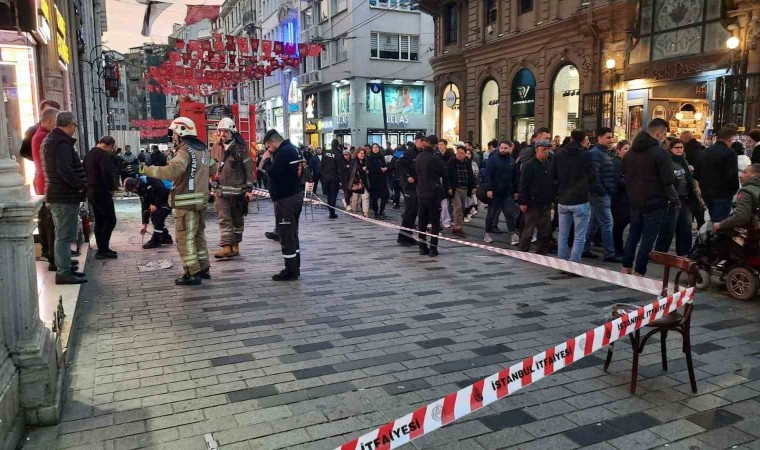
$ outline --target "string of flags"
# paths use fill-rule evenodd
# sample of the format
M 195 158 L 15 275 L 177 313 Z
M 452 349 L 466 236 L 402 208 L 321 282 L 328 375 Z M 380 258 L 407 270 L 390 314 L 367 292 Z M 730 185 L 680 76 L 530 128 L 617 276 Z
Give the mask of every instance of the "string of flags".
M 324 49 L 321 44 L 309 43 L 291 43 L 212 33 L 211 39 L 199 40 L 176 40 L 173 51 L 168 54 L 168 61 L 164 61 L 160 66 L 152 66 L 144 76 L 147 81 L 145 88 L 148 92 L 153 92 L 171 95 L 209 95 L 213 92 L 229 89 L 243 81 L 260 80 L 277 70 L 290 67 L 297 68 L 301 60 L 307 56 L 319 56 Z

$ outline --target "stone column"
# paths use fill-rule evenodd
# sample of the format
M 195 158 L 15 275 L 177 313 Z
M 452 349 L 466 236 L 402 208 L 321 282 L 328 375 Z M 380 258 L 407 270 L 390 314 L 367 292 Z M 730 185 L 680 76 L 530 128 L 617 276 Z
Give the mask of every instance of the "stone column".
M 15 374 L 7 375 L 7 359 L 0 355 L 0 404 L 6 401 L 9 383 L 15 386 L 14 375 L 18 375 L 17 404 L 27 425 L 57 423 L 62 389 L 59 385 L 63 378 L 59 376 L 55 340 L 50 330 L 45 327 L 39 316 L 38 307 L 38 297 L 33 237 L 34 219 L 41 205 L 42 196 L 31 196 L 29 186 L 24 185 L 18 163 L 11 159 L 7 143 L 6 119 L 4 109 L 0 108 L 0 261 L 6 262 L 0 265 L 0 290 L 4 299 L 0 302 L 0 327 L 4 344 L 0 352 L 8 351 L 15 367 Z

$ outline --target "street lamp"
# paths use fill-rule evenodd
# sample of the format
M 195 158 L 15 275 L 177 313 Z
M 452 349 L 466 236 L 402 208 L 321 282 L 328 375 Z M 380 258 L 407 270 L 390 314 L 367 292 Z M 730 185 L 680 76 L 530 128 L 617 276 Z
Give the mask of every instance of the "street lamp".
M 738 48 L 740 44 L 740 40 L 737 36 L 732 36 L 726 40 L 726 47 L 731 50 L 734 50 Z
M 613 70 L 616 66 L 616 61 L 614 58 L 610 58 L 606 60 L 605 64 L 607 69 L 609 70 Z

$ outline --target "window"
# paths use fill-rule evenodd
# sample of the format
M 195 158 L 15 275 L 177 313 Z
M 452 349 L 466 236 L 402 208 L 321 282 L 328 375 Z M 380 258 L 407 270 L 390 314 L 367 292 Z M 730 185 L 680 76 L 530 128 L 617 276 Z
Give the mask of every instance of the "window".
M 333 16 L 347 9 L 347 0 L 331 0 L 331 4 L 330 8 Z
M 417 0 L 369 0 L 370 6 L 376 8 L 381 8 L 398 10 L 407 11 L 411 10 L 414 11 L 418 10 L 418 5 Z
M 329 12 L 327 0 L 320 0 L 315 3 L 315 7 L 318 15 L 319 21 L 321 23 L 329 19 Z
M 492 25 L 496 24 L 497 20 L 497 0 L 485 0 L 485 21 L 486 25 Z M 521 5 L 525 0 L 520 0 Z M 531 0 L 531 5 L 533 1 Z
M 401 35 L 372 32 L 371 35 L 371 57 L 375 58 L 395 60 L 417 61 L 419 50 L 419 40 L 418 36 Z
M 457 42 L 457 29 L 458 25 L 457 20 L 457 5 L 454 3 L 444 6 L 444 45 L 453 44 Z
M 319 58 L 319 69 L 324 68 L 329 66 L 330 65 L 329 54 L 329 46 L 324 48 L 323 49 L 318 58 Z
M 519 14 L 522 14 L 533 11 L 533 0 L 519 0 Z
M 348 59 L 348 52 L 347 43 L 345 38 L 342 38 L 337 41 L 331 42 L 332 64 L 338 63 L 344 61 Z
M 314 22 L 311 8 L 308 8 L 302 12 L 302 26 L 304 30 L 306 30 L 310 27 L 314 25 Z

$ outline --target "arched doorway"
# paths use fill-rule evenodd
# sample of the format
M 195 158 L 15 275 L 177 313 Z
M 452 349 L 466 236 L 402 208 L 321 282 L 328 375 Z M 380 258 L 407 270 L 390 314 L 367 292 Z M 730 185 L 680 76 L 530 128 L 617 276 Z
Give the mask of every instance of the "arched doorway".
M 527 69 L 521 69 L 515 76 L 512 82 L 511 97 L 512 127 L 512 136 L 514 141 L 528 141 L 535 128 L 535 99 L 536 81 L 535 77 L 531 71 Z
M 494 80 L 490 78 L 483 86 L 481 93 L 481 115 L 480 144 L 484 149 L 488 142 L 497 138 L 498 134 L 499 108 L 499 90 L 498 83 Z
M 572 130 L 579 127 L 580 85 L 579 73 L 577 69 L 574 65 L 564 65 L 557 73 L 554 79 L 552 93 L 552 135 L 555 136 L 559 135 L 561 139 L 571 134 Z
M 441 110 L 441 137 L 451 143 L 460 141 L 460 132 L 459 128 L 460 118 L 460 91 L 454 83 L 450 83 L 445 86 L 443 90 Z

